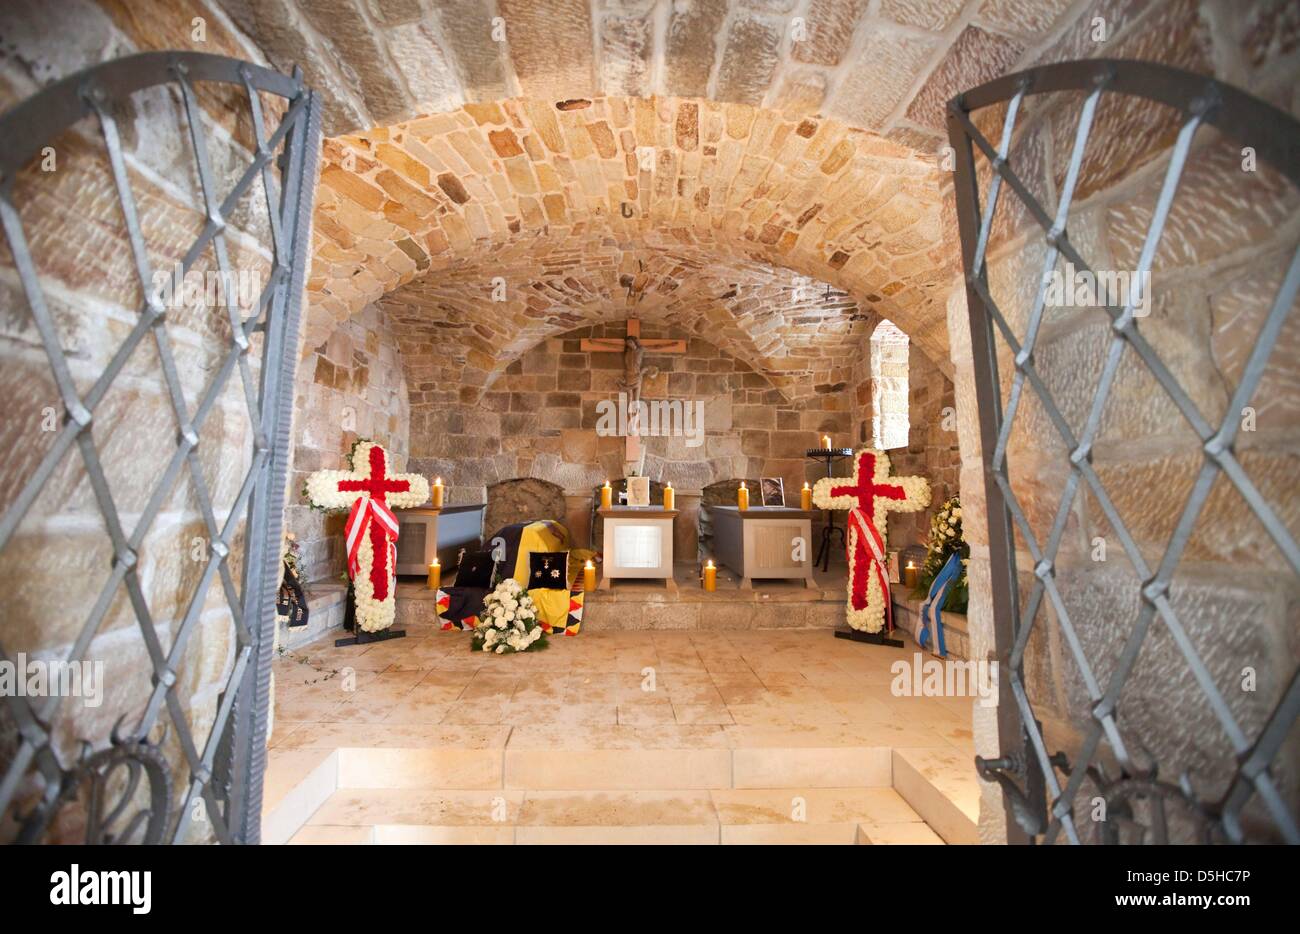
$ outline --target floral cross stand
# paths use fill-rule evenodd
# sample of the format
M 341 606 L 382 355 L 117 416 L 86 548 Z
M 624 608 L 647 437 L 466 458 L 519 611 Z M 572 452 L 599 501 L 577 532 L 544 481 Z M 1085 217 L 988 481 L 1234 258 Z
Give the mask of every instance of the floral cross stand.
M 886 635 L 886 621 L 892 630 L 891 599 L 886 562 L 886 521 L 889 511 L 914 512 L 926 507 L 930 500 L 929 485 L 923 477 L 891 477 L 888 455 L 881 451 L 866 447 L 853 456 L 852 478 L 829 477 L 818 480 L 813 490 L 813 502 L 822 509 L 848 509 L 846 540 L 848 571 L 846 618 L 850 629 L 836 631 L 837 638 L 901 647 L 903 643 Z
M 336 640 L 336 646 L 363 644 L 405 636 L 404 630 L 391 630 L 395 617 L 396 547 L 400 527 L 392 508 L 411 508 L 424 504 L 430 496 L 428 480 L 419 474 L 388 473 L 388 454 L 382 446 L 370 441 L 359 441 L 351 452 L 352 471 L 323 470 L 311 474 L 306 481 L 305 493 L 312 506 L 330 511 L 349 511 L 345 529 L 348 574 L 353 583 L 356 623 L 355 636 Z

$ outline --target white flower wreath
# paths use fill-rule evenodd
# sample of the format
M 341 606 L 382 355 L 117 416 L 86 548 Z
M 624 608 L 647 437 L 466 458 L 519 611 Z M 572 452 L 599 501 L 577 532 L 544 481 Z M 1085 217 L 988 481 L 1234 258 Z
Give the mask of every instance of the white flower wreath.
M 340 481 L 366 480 L 370 475 L 371 451 L 378 448 L 383 456 L 384 465 L 388 465 L 388 453 L 381 445 L 367 440 L 356 443 L 351 454 L 352 471 L 324 470 L 315 472 L 308 476 L 304 488 L 305 495 L 312 505 L 330 512 L 349 511 L 360 497 L 370 499 L 370 493 L 339 490 Z M 381 631 L 391 626 L 395 618 L 395 571 L 390 565 L 387 595 L 382 599 L 376 598 L 372 574 L 374 567 L 374 547 L 366 534 L 359 543 L 356 557 L 357 569 L 352 581 L 357 624 L 365 632 Z M 410 508 L 422 505 L 429 500 L 429 484 L 426 478 L 417 474 L 386 473 L 387 477 L 408 482 L 408 490 L 385 492 L 383 499 L 389 508 Z

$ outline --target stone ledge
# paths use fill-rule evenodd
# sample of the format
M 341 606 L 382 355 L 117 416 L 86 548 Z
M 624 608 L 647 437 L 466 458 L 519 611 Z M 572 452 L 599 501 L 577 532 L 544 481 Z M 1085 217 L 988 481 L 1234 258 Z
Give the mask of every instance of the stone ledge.
M 945 633 L 945 645 L 949 656 L 961 659 L 970 659 L 970 644 L 967 615 L 958 613 L 945 611 L 942 616 Z M 921 601 L 915 598 L 901 585 L 895 585 L 890 588 L 895 608 L 895 623 L 900 629 L 908 628 L 919 615 Z

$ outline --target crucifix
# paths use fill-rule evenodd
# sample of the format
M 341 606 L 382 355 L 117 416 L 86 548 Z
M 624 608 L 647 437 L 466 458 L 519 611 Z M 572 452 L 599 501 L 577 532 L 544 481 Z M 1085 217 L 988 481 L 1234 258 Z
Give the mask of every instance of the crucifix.
M 626 333 L 624 338 L 584 338 L 579 347 L 584 352 L 615 352 L 623 354 L 623 374 L 618 383 L 627 404 L 627 422 L 624 463 L 625 475 L 638 475 L 643 467 L 645 453 L 640 440 L 640 405 L 643 380 L 658 375 L 658 367 L 644 367 L 643 360 L 647 352 L 663 354 L 685 354 L 687 341 L 678 339 L 641 339 L 639 319 L 632 317 L 626 320 Z
M 822 509 L 849 509 L 846 538 L 848 573 L 846 619 L 851 628 L 847 633 L 836 631 L 836 637 L 901 647 L 902 641 L 887 638 L 882 633 L 887 623 L 892 630 L 890 586 L 886 564 L 886 520 L 889 512 L 914 512 L 926 507 L 930 500 L 929 484 L 923 477 L 891 477 L 889 459 L 885 452 L 868 448 L 855 453 L 852 478 L 827 477 L 817 481 L 813 491 L 813 501 Z

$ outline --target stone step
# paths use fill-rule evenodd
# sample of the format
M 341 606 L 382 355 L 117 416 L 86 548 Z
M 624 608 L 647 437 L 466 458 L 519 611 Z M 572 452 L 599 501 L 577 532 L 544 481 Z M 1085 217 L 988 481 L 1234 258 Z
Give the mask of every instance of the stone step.
M 893 786 L 933 831 L 949 844 L 975 844 L 979 842 L 977 829 L 978 825 L 980 791 L 971 755 L 956 749 L 932 748 L 898 748 L 893 750 Z
M 628 814 L 660 814 L 599 835 L 601 840 L 615 843 L 622 836 L 666 842 L 705 842 L 697 812 L 686 805 L 709 801 L 716 842 L 927 843 L 975 843 L 979 792 L 967 754 L 955 748 L 903 746 L 917 737 L 917 730 L 883 724 L 851 724 L 788 728 L 701 725 L 587 726 L 565 724 L 506 727 L 308 724 L 287 736 L 273 753 L 263 820 L 266 842 L 567 842 L 583 842 L 612 819 L 600 808 L 609 801 L 625 802 Z M 572 820 L 537 817 L 571 807 Z M 847 792 L 867 797 L 847 803 Z M 521 819 L 514 812 L 531 800 Z M 354 828 L 373 827 L 368 837 Z M 802 806 L 804 820 L 791 817 Z M 497 816 L 482 816 L 495 805 Z
M 908 739 L 906 729 L 885 724 L 849 724 L 791 728 L 661 724 L 643 726 L 558 724 L 506 727 L 363 725 L 341 723 L 304 725 L 284 740 L 276 755 L 315 748 L 337 749 L 338 788 L 384 788 L 622 790 L 658 788 L 887 787 L 892 784 L 891 750 Z
M 330 796 L 292 839 L 293 843 L 457 844 L 464 843 L 568 844 L 850 844 L 862 842 L 870 827 L 870 842 L 939 842 L 897 792 L 887 788 L 786 788 L 732 790 L 645 789 L 632 791 L 554 790 L 438 791 L 411 789 L 342 789 Z

